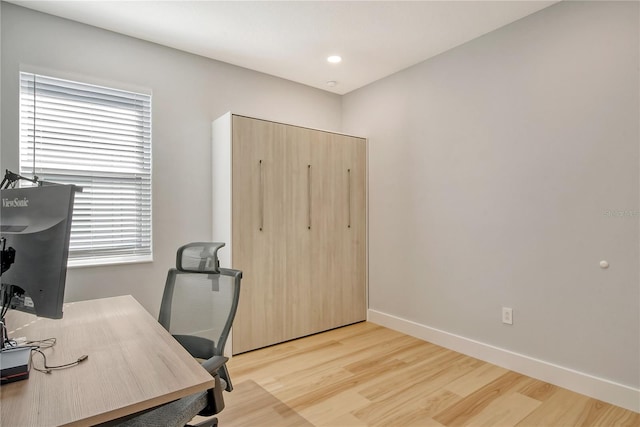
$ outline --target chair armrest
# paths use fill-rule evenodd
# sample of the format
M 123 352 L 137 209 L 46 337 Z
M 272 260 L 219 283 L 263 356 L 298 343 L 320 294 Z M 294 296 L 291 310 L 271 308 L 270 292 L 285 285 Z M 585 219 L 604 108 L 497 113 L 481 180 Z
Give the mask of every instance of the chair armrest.
M 216 374 L 216 373 L 228 360 L 228 358 L 223 356 L 214 356 L 204 361 L 201 365 L 212 375 Z
M 214 377 L 215 386 L 211 389 L 207 390 L 207 406 L 200 411 L 199 415 L 206 416 L 211 416 L 220 412 L 224 407 L 224 400 L 222 395 L 223 389 L 218 371 L 225 366 L 225 364 L 228 360 L 228 358 L 221 356 L 214 356 L 204 361 L 201 365 Z

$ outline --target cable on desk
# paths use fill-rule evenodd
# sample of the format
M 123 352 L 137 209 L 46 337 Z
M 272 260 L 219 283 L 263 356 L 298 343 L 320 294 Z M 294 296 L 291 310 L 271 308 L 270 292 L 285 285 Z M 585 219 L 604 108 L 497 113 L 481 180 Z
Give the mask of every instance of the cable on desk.
M 57 340 L 54 336 L 50 338 L 43 339 L 41 340 L 37 340 L 27 341 L 22 345 L 25 346 L 32 347 L 36 349 L 44 349 L 49 348 L 55 346 Z
M 31 358 L 32 362 L 31 366 L 37 371 L 49 374 L 53 370 L 69 368 L 75 366 L 88 359 L 88 355 L 83 355 L 79 357 L 76 361 L 63 364 L 59 365 L 55 365 L 51 366 L 47 365 L 47 360 L 46 356 L 42 351 L 37 348 L 32 348 L 31 354 Z M 33 362 L 33 353 L 37 353 L 41 355 L 43 359 L 43 363 L 44 369 L 37 368 Z
M 55 337 L 45 338 L 47 339 L 27 341 L 20 347 L 31 347 L 31 352 L 30 356 L 32 368 L 37 371 L 49 374 L 52 370 L 69 368 L 75 366 L 88 359 L 88 355 L 83 355 L 75 361 L 59 365 L 48 366 L 47 361 L 47 356 L 40 350 L 50 348 L 56 345 L 57 340 Z M 43 369 L 36 367 L 34 362 L 33 355 L 35 353 L 41 354 L 43 361 Z

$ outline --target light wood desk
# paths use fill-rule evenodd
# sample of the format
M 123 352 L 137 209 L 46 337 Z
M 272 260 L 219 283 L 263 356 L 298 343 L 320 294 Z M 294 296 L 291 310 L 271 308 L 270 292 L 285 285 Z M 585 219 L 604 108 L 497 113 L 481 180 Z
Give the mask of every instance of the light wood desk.
M 48 365 L 55 365 L 76 361 L 81 355 L 89 355 L 88 359 L 77 366 L 45 374 L 32 369 L 28 379 L 0 386 L 0 426 L 94 425 L 138 412 L 213 387 L 214 380 L 147 311 L 131 296 L 108 298 L 65 304 L 63 318 L 58 320 L 46 319 L 15 311 L 8 312 L 6 319 L 11 338 L 25 337 L 32 341 L 56 336 L 57 344 L 52 348 L 44 350 Z M 34 353 L 33 364 L 42 369 L 42 357 Z

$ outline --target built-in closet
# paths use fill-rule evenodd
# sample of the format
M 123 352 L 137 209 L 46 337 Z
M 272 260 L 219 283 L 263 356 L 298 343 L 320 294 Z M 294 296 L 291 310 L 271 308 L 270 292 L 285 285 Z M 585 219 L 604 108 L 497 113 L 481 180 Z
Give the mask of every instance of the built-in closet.
M 239 305 L 232 332 L 232 352 L 236 354 L 364 320 L 366 316 L 366 139 L 242 116 L 229 113 L 213 122 L 213 239 L 227 242 L 230 256 L 226 265 L 244 271 Z

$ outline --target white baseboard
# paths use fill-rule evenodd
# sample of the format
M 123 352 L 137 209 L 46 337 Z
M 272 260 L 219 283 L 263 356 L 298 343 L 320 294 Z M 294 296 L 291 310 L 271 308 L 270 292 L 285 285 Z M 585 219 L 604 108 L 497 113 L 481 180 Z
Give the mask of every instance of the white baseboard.
M 470 356 L 557 386 L 562 387 L 635 412 L 640 412 L 640 390 L 627 386 L 527 356 L 433 328 L 375 310 L 368 309 L 368 321 Z

